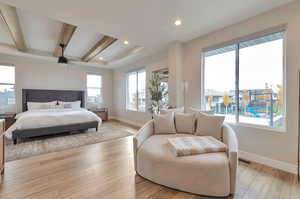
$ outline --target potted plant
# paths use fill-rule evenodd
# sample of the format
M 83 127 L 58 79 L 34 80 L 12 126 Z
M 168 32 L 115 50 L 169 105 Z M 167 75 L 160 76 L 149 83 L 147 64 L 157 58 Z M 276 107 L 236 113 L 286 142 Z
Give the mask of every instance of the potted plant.
M 155 114 L 159 114 L 161 109 L 167 107 L 168 103 L 167 97 L 168 97 L 167 85 L 165 84 L 163 84 L 162 79 L 159 73 L 155 72 L 151 74 L 153 75 L 152 76 L 149 83 L 150 83 L 150 85 L 148 89 L 149 90 L 150 100 L 150 105 L 148 109 L 150 113 Z

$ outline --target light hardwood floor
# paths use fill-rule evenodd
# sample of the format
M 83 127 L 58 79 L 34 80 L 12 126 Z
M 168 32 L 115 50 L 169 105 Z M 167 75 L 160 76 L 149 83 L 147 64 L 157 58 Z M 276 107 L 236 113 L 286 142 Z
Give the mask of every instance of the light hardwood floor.
M 198 196 L 173 190 L 153 183 L 140 177 L 135 174 L 133 162 L 132 141 L 132 137 L 128 137 L 115 140 L 81 147 L 68 150 L 61 152 L 50 153 L 26 159 L 6 163 L 4 181 L 0 188 L 0 199 L 27 199 L 31 198 L 52 199 L 83 199 L 87 198 L 110 199 L 160 199 L 164 198 L 169 199 L 205 199 L 210 197 Z M 300 186 L 297 182 L 296 176 L 291 174 L 258 164 L 252 163 L 250 164 L 240 163 L 238 173 L 238 184 L 236 194 L 229 198 L 242 199 L 274 199 L 278 198 L 287 199 L 300 199 Z M 123 126 L 133 132 L 137 130 L 128 126 Z M 121 123 L 113 122 L 116 125 L 125 125 Z

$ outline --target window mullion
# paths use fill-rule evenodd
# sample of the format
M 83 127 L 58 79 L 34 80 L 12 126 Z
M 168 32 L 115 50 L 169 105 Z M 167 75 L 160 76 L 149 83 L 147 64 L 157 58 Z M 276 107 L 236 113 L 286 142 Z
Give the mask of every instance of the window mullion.
M 139 74 L 137 71 L 136 74 L 137 72 L 136 77 L 137 77 L 136 80 L 136 93 L 137 97 L 136 110 L 139 111 L 139 99 L 138 86 L 138 78 Z
M 239 114 L 240 110 L 239 105 L 239 91 L 240 93 L 239 88 L 239 56 L 240 44 L 238 43 L 236 44 L 235 53 L 236 53 L 235 62 L 235 92 L 236 108 L 236 114 L 235 112 L 236 119 L 237 124 L 239 121 Z

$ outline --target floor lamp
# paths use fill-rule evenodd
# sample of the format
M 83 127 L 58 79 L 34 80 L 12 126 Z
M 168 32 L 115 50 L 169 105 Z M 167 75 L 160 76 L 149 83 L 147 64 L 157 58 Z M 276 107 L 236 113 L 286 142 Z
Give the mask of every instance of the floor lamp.
M 183 80 L 182 84 L 183 86 L 183 101 L 184 113 L 186 113 L 186 96 L 187 92 L 186 94 L 188 88 L 188 84 L 187 80 Z
M 300 181 L 300 112 L 299 114 L 300 106 L 300 69 L 298 72 L 298 93 L 299 91 L 298 98 L 298 145 L 297 160 L 297 168 L 298 184 Z

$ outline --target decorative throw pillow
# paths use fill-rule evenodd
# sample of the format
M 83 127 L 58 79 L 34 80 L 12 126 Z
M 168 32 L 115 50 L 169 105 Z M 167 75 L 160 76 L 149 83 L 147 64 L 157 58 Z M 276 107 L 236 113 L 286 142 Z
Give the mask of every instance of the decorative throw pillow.
M 195 132 L 195 123 L 196 119 L 194 114 L 192 114 L 186 113 L 188 114 L 180 113 L 175 113 L 175 124 L 177 133 L 187 133 L 194 134 Z
M 212 114 L 214 114 L 214 111 L 212 110 L 203 110 L 196 108 L 190 107 L 188 111 L 190 113 L 198 114 L 199 112 L 211 115 Z
M 71 109 L 72 108 L 72 104 L 65 103 L 64 105 L 63 103 L 63 107 L 67 109 Z
M 59 104 L 62 104 L 64 108 L 79 109 L 81 108 L 81 101 L 75 101 L 69 102 L 59 101 Z
M 212 136 L 219 140 L 221 140 L 222 136 L 222 125 L 224 121 L 225 117 L 224 116 L 220 116 L 210 115 L 198 112 L 197 117 L 197 122 L 196 135 L 203 136 Z
M 160 112 L 160 114 L 167 114 L 171 112 L 178 113 L 183 113 L 184 111 L 184 107 L 180 107 L 182 108 L 178 108 L 166 109 L 162 109 Z
M 49 109 L 53 108 L 57 103 L 57 101 L 52 101 L 50 102 L 27 102 L 27 109 L 30 110 L 34 110 Z
M 154 120 L 154 124 L 155 134 L 169 134 L 176 133 L 176 131 L 174 121 L 174 113 L 173 112 L 163 115 L 155 115 L 153 116 Z

